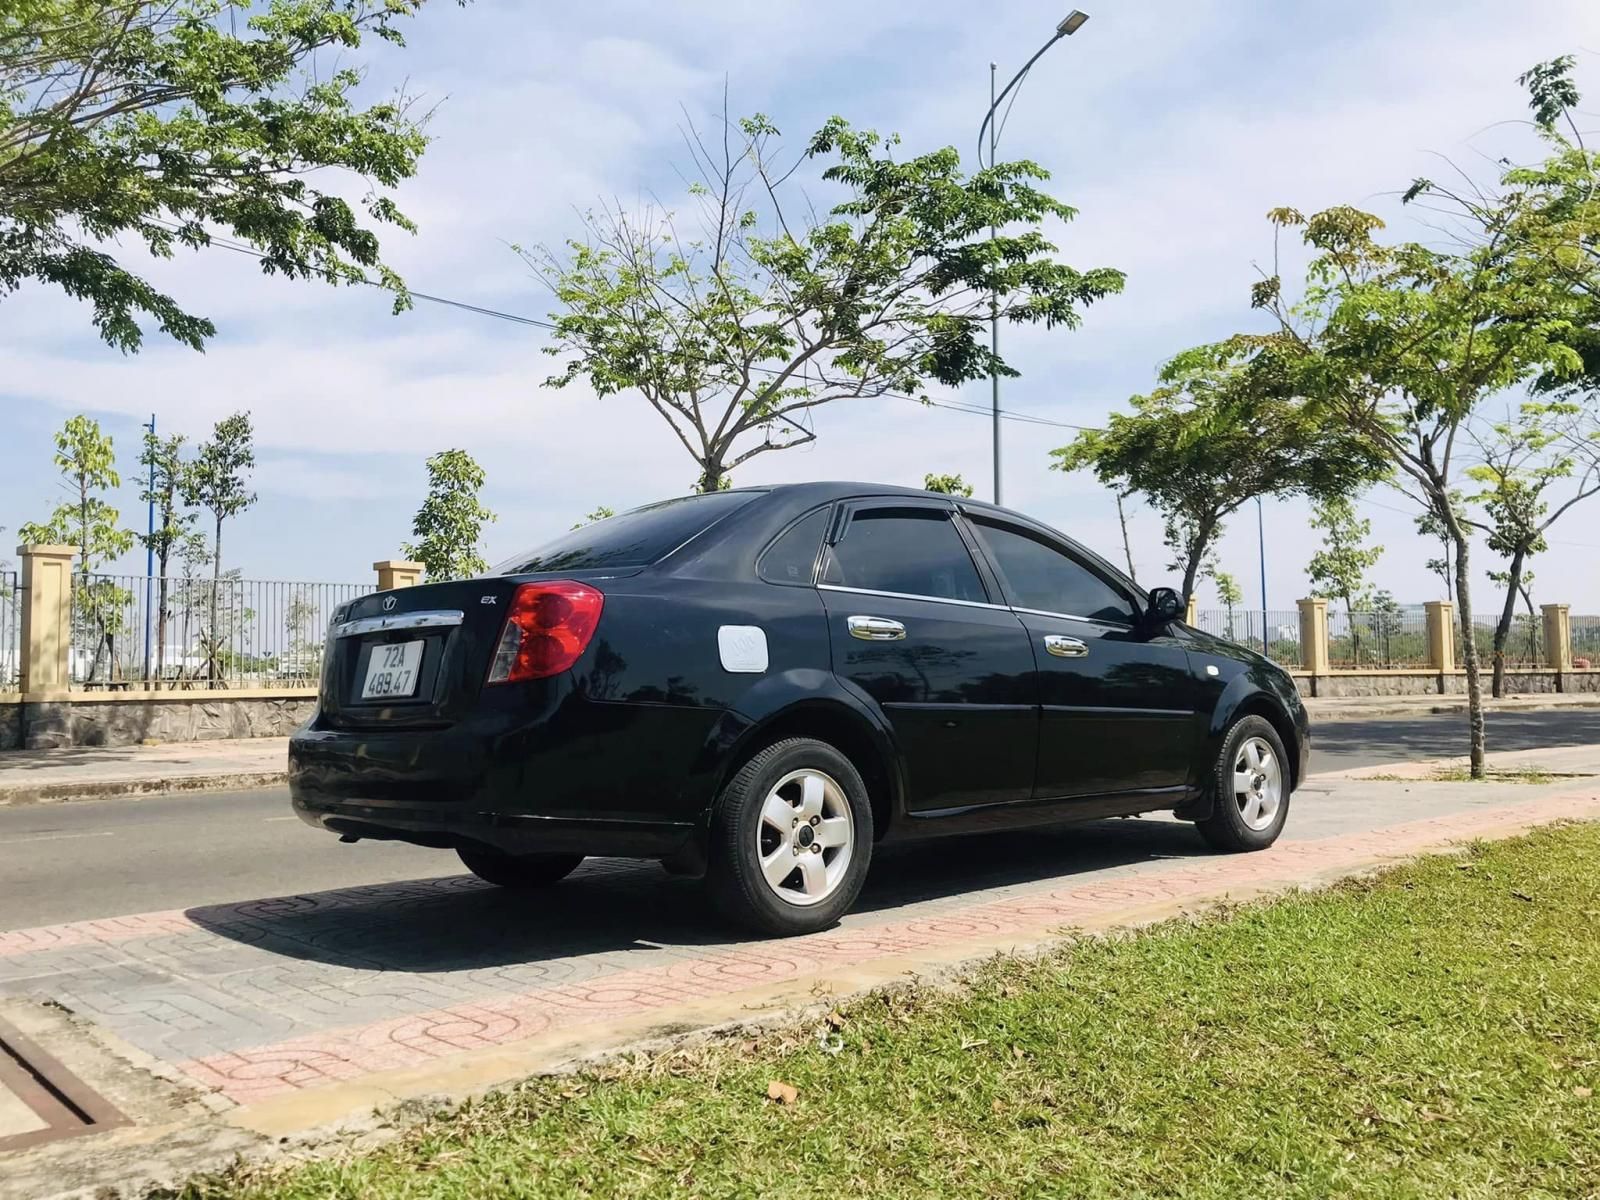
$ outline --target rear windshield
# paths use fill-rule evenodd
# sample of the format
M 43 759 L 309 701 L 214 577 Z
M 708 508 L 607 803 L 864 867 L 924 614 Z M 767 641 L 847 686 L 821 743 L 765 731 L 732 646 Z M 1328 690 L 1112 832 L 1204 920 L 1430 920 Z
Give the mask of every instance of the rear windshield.
M 701 494 L 673 499 L 641 507 L 579 528 L 495 566 L 492 574 L 509 575 L 536 572 L 633 567 L 651 564 L 759 495 L 758 490 Z

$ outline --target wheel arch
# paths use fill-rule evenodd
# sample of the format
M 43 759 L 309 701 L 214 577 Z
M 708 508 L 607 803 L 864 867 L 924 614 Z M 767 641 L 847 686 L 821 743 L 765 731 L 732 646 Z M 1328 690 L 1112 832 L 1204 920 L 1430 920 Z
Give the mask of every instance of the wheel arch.
M 1286 753 L 1291 792 L 1298 788 L 1301 782 L 1300 773 L 1299 732 L 1284 703 L 1268 691 L 1256 689 L 1242 693 L 1223 715 L 1223 706 L 1219 705 L 1219 720 L 1214 723 L 1210 749 L 1213 757 L 1220 749 L 1221 739 L 1238 718 L 1249 715 L 1259 716 L 1268 721 L 1278 735 Z
M 818 697 L 797 701 L 764 717 L 744 730 L 729 751 L 713 794 L 713 804 L 725 785 L 744 763 L 766 746 L 788 738 L 806 737 L 829 743 L 847 757 L 862 776 L 872 806 L 875 840 L 881 840 L 902 805 L 903 787 L 890 733 L 846 699 Z

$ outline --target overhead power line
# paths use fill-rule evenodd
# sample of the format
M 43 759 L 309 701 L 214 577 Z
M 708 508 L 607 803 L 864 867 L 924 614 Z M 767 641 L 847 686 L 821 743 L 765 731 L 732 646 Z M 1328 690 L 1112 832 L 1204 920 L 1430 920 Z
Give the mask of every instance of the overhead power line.
M 407 287 L 406 292 L 411 298 L 525 326 L 553 331 L 557 328 L 553 322 L 424 292 Z M 927 399 L 896 392 L 882 392 L 875 395 L 908 401 L 920 406 L 940 408 L 990 418 L 992 409 L 960 401 Z M 1000 417 L 1015 422 L 1084 432 L 1098 428 L 1065 422 L 1033 414 L 1001 410 Z M 210 244 L 266 262 L 266 256 L 250 247 L 225 238 L 212 237 Z M 392 294 L 392 289 L 377 281 L 358 275 L 351 280 Z M 774 377 L 782 373 L 779 369 L 756 365 L 751 369 Z

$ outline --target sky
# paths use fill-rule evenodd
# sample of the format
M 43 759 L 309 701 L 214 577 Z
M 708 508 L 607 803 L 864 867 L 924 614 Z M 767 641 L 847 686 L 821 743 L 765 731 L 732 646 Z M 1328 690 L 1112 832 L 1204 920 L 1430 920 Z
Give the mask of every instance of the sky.
M 1256 324 L 1247 290 L 1273 252 L 1267 209 L 1352 203 L 1382 214 L 1397 237 L 1431 237 L 1398 197 L 1413 177 L 1458 167 L 1487 177 L 1497 157 L 1535 154 L 1518 73 L 1562 52 L 1579 55 L 1579 84 L 1600 94 L 1600 9 L 1585 0 L 1342 2 L 1096 0 L 1087 25 L 1052 48 L 1030 74 L 1005 127 L 999 156 L 1038 161 L 1079 218 L 1051 231 L 1067 263 L 1125 270 L 1127 290 L 1091 307 L 1078 330 L 1003 329 L 1002 351 L 1023 377 L 1004 383 L 1004 409 L 1064 425 L 1096 425 L 1152 385 L 1158 365 L 1177 350 Z M 0 300 L 0 534 L 47 515 L 62 494 L 50 462 L 52 432 L 77 411 L 94 415 L 115 438 L 125 485 L 118 498 L 128 525 L 143 527 L 135 480 L 140 422 L 199 439 L 226 413 L 249 409 L 258 437 L 257 505 L 228 528 L 228 565 L 250 578 L 365 582 L 374 560 L 398 556 L 425 488 L 424 458 L 445 447 L 464 447 L 486 467 L 490 562 L 542 541 L 601 505 L 619 509 L 689 490 L 695 464 L 641 397 L 542 386 L 555 369 L 540 330 L 431 303 L 395 317 L 383 292 L 264 277 L 254 259 L 219 249 L 154 263 L 128 245 L 118 252 L 220 331 L 202 355 L 148 330 L 144 350 L 127 357 L 98 340 L 84 305 L 37 286 Z M 407 29 L 408 47 L 362 47 L 373 99 L 403 85 L 434 109 L 422 168 L 394 194 L 420 231 L 385 235 L 384 256 L 416 290 L 541 319 L 551 299 L 510 247 L 564 241 L 596 202 L 675 205 L 682 196 L 683 124 L 713 122 L 726 90 L 733 112 L 765 112 L 795 146 L 831 115 L 902 137 L 907 153 L 955 144 L 969 163 L 987 102 L 991 59 L 1005 81 L 1048 37 L 1067 6 L 1024 0 L 986 6 L 906 0 L 536 4 L 480 0 L 464 8 L 434 0 Z M 959 472 L 987 499 L 991 491 L 989 418 L 882 397 L 818 409 L 812 446 L 758 456 L 734 475 L 738 485 L 832 478 L 920 485 L 924 472 Z M 1003 430 L 1003 500 L 1121 561 L 1115 503 L 1091 478 L 1051 471 L 1049 451 L 1071 439 L 1072 428 L 1009 420 Z M 1262 603 L 1258 540 L 1265 543 L 1267 605 L 1280 611 L 1308 592 L 1304 565 L 1317 544 L 1304 503 L 1273 500 L 1230 521 L 1218 555 L 1255 607 Z M 1534 561 L 1535 597 L 1600 611 L 1600 497 L 1554 527 L 1550 552 Z M 1360 503 L 1384 552 L 1371 578 L 1408 604 L 1443 595 L 1403 495 L 1378 491 Z M 1143 584 L 1169 578 L 1159 518 L 1137 504 L 1129 511 L 1134 558 Z M 986 407 L 987 382 L 951 395 Z M 1480 548 L 1474 576 L 1494 565 Z M 142 572 L 142 551 L 121 565 Z

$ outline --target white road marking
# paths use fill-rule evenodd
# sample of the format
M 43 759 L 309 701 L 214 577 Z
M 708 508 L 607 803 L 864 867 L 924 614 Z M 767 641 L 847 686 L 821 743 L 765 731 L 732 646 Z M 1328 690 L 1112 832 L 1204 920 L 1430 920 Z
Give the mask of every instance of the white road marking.
M 279 816 L 262 819 L 263 823 L 279 821 L 290 821 L 299 820 L 298 816 L 291 815 L 287 816 Z
M 4 846 L 32 842 L 75 839 L 81 838 L 114 836 L 114 831 L 100 831 L 87 833 L 58 833 L 0 839 L 0 846 Z

